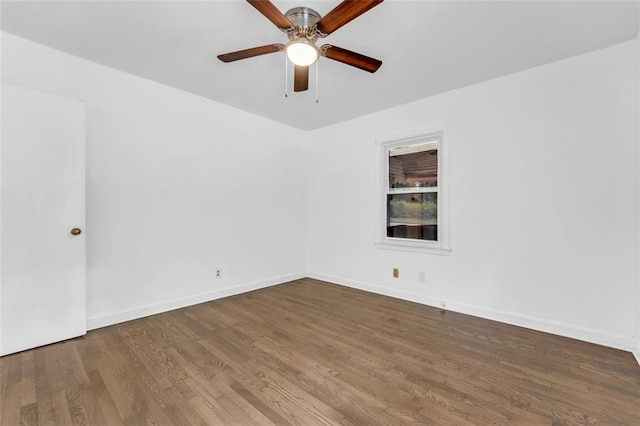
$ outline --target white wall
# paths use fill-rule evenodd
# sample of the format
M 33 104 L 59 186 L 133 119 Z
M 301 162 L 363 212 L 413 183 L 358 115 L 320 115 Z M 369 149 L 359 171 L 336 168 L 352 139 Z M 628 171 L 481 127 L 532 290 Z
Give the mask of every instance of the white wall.
M 4 33 L 2 43 L 2 79 L 9 83 L 86 102 L 87 132 L 87 247 L 88 315 L 90 328 L 304 276 L 304 253 L 300 249 L 305 240 L 303 157 L 306 135 L 301 131 L 165 86 L 81 59 Z M 215 268 L 222 268 L 222 279 L 214 279 Z
M 309 133 L 307 200 L 307 267 L 310 275 L 322 279 L 434 305 L 446 301 L 447 308 L 630 350 L 635 327 L 636 295 L 635 269 L 637 264 L 635 203 L 636 133 L 636 85 L 635 40 L 615 46 L 429 98 Z M 451 255 L 445 256 L 386 250 L 374 248 L 375 200 L 375 138 L 415 134 L 433 123 L 449 123 L 451 130 Z M 426 271 L 427 283 L 418 283 L 418 272 Z M 400 279 L 392 279 L 392 267 L 400 268 Z
M 638 217 L 637 229 L 638 235 L 637 247 L 639 251 L 637 261 L 637 284 L 638 286 L 636 312 L 636 330 L 635 337 L 634 354 L 639 364 L 640 362 L 640 32 L 636 40 L 637 78 L 637 96 L 636 100 L 637 114 L 637 141 L 638 147 L 636 171 L 637 175 L 637 208 L 636 213 Z M 638 13 L 638 18 L 640 22 L 640 7 Z
M 2 333 L 3 323 L 2 318 L 5 313 L 2 308 L 3 304 L 2 291 L 2 283 L 0 282 L 0 353 L 4 353 L 3 344 L 3 331 Z M 3 272 L 1 258 L 2 260 L 2 246 L 3 236 L 1 222 L 2 224 L 2 210 L 3 206 L 1 193 L 0 195 L 0 281 L 2 276 Z M 2 76 L 2 62 L 3 62 L 1 50 L 0 51 L 0 83 L 3 81 Z M 2 103 L 0 99 L 0 127 L 2 127 Z M 0 166 L 2 163 L 2 148 L 1 150 L 2 141 L 0 140 Z M 2 48 L 2 39 L 3 33 L 0 31 L 0 49 Z M 0 189 L 2 186 L 2 174 L 0 169 Z M 2 84 L 0 84 L 0 96 L 2 96 Z M 1 17 L 1 7 L 0 9 L 0 19 Z M 2 133 L 0 129 L 0 139 Z

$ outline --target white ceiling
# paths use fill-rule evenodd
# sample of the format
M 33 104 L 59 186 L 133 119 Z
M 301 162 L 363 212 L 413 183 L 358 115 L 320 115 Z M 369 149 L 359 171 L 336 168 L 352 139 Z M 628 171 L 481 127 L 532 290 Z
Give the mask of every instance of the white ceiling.
M 156 81 L 305 130 L 317 128 L 450 90 L 632 39 L 638 34 L 638 2 L 590 1 L 496 1 L 386 1 L 321 41 L 383 60 L 383 66 L 374 75 L 322 57 L 319 65 L 319 103 L 315 104 L 315 80 L 312 71 L 309 91 L 284 97 L 284 57 L 278 53 L 226 64 L 216 58 L 217 54 L 271 43 L 286 42 L 286 36 L 249 4 L 242 1 L 2 1 L 2 30 L 117 69 Z M 273 0 L 274 4 L 283 12 L 294 6 L 310 6 L 324 16 L 338 1 L 290 1 Z

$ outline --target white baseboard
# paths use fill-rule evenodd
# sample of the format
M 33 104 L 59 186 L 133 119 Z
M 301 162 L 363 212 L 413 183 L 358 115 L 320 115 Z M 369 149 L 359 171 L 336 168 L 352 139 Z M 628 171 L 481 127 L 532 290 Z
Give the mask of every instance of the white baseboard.
M 515 313 L 501 311 L 479 306 L 447 300 L 445 309 L 452 311 L 513 325 L 554 334 L 627 351 L 631 351 L 634 345 L 632 336 L 618 335 L 562 322 Z M 424 295 L 403 290 L 392 289 L 376 285 L 328 275 L 315 273 L 306 274 L 311 278 L 379 294 L 410 301 L 434 307 L 441 308 L 441 300 Z M 640 361 L 640 349 L 636 342 L 635 356 Z
M 637 336 L 635 342 L 632 352 L 635 357 L 635 358 L 639 365 L 640 365 L 640 336 Z
M 201 303 L 268 287 L 299 279 L 306 277 L 306 273 L 300 272 L 266 279 L 209 292 L 201 293 L 167 301 L 138 307 L 133 309 L 126 310 L 87 319 L 87 330 L 91 330 L 165 312 Z

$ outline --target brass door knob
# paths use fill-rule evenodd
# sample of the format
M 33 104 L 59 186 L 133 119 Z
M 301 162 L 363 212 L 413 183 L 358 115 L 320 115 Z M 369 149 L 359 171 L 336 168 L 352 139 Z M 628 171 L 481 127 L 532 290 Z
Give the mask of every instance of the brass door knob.
M 80 235 L 82 232 L 83 231 L 79 228 L 75 228 L 71 229 L 70 233 L 75 236 Z

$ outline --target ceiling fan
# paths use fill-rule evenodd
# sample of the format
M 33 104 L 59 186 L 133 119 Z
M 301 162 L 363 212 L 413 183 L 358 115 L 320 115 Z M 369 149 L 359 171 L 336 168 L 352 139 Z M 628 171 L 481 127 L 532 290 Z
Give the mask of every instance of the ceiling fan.
M 344 0 L 323 17 L 313 9 L 306 7 L 296 7 L 291 9 L 284 14 L 272 3 L 268 0 L 246 0 L 281 30 L 287 34 L 289 40 L 286 44 L 276 43 L 218 55 L 219 60 L 227 63 L 266 54 L 284 51 L 288 59 L 294 63 L 294 91 L 298 92 L 308 90 L 309 66 L 316 62 L 321 56 L 373 73 L 381 66 L 382 61 L 329 44 L 325 44 L 319 47 L 315 44 L 318 38 L 324 38 L 354 19 L 381 3 L 384 0 Z

